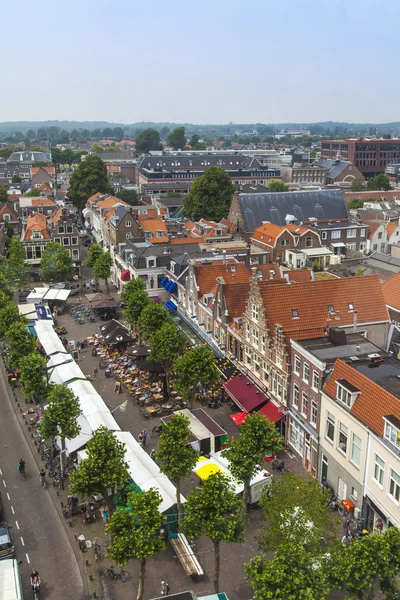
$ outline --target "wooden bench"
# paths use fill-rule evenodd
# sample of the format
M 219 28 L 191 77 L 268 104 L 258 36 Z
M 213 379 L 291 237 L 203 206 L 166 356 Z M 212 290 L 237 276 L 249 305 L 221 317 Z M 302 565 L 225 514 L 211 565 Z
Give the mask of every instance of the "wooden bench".
M 186 537 L 182 534 L 178 533 L 176 538 L 170 538 L 171 544 L 176 554 L 176 556 L 180 562 L 187 576 L 192 577 L 203 577 L 204 572 L 195 554 Z

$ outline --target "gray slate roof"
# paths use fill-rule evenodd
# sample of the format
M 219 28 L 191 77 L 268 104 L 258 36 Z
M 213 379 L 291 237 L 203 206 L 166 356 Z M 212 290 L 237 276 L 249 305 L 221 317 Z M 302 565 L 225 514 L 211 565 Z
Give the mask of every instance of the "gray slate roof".
M 321 221 L 348 219 L 348 214 L 344 196 L 341 190 L 315 190 L 313 191 L 285 192 L 254 194 L 238 194 L 238 200 L 244 222 L 244 232 L 252 232 L 266 221 L 279 225 L 286 225 L 286 216 L 293 215 L 296 225 L 314 218 Z
M 137 162 L 138 168 L 154 170 L 157 169 L 176 170 L 214 166 L 219 166 L 227 170 L 250 169 L 259 169 L 264 168 L 256 158 L 250 156 L 235 154 L 221 154 L 215 155 L 204 153 L 205 154 L 165 155 L 154 156 L 148 155 L 144 155 L 140 156 Z
M 7 161 L 9 163 L 17 163 L 34 164 L 38 162 L 44 162 L 51 163 L 51 153 L 47 152 L 33 151 L 25 150 L 21 151 L 13 152 L 10 156 Z

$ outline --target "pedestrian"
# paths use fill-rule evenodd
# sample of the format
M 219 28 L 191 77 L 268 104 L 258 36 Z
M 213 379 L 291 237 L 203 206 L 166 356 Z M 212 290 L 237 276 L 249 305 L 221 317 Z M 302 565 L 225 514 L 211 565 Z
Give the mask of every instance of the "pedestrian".
M 168 596 L 170 591 L 170 587 L 167 582 L 163 581 L 161 583 L 161 596 Z
M 79 351 L 81 347 L 81 343 L 80 340 L 77 340 L 75 345 L 76 345 L 77 350 Z
M 95 281 L 93 278 L 91 281 L 91 285 L 94 290 L 95 287 Z
M 143 438 L 143 434 L 141 431 L 138 436 L 138 440 L 139 444 L 143 449 L 144 446 Z
M 90 289 L 90 283 L 88 280 L 86 283 L 86 289 L 89 293 Z
M 98 367 L 94 368 L 94 379 L 97 380 L 98 378 L 98 368 L 96 368 Z
M 65 336 L 62 340 L 62 342 L 65 348 L 67 349 L 68 343 L 68 341 L 66 337 Z
M 146 445 L 147 439 L 147 432 L 145 428 L 141 433 L 142 433 L 143 447 L 147 446 Z

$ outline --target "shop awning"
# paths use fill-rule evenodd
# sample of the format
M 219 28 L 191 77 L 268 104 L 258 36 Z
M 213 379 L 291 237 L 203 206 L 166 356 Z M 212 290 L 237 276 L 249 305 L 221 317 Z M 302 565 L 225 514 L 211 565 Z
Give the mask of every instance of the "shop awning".
M 341 242 L 337 242 L 335 243 L 331 243 L 332 248 L 333 247 L 338 247 L 336 248 L 342 247 L 346 247 L 346 244 Z
M 175 293 L 177 290 L 177 286 L 176 282 L 173 281 L 168 278 L 169 277 L 165 277 L 161 279 L 160 284 L 163 287 L 170 293 Z
M 170 300 L 165 303 L 165 307 L 169 310 L 176 310 L 177 308 L 176 304 L 172 301 Z
M 224 384 L 224 389 L 241 410 L 248 413 L 264 405 L 268 400 L 267 396 L 260 391 L 258 387 L 243 374 L 239 374 Z
M 131 273 L 129 269 L 125 269 L 127 270 L 122 271 L 120 277 L 121 281 L 126 282 L 131 280 Z
M 266 405 L 259 410 L 257 411 L 261 414 L 267 417 L 272 423 L 276 423 L 284 417 L 284 413 L 280 411 L 278 407 L 271 401 L 269 401 Z
M 229 415 L 229 416 L 236 425 L 239 426 L 244 422 L 248 414 L 247 412 L 240 412 L 238 413 L 234 413 Z

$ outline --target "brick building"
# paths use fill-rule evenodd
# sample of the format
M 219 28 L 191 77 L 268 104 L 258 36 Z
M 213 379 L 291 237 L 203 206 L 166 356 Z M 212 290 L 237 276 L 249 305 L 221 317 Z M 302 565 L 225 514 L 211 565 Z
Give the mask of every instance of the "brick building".
M 342 158 L 352 163 L 364 177 L 372 177 L 385 171 L 387 164 L 395 163 L 400 161 L 400 139 L 360 139 L 324 140 L 321 143 L 321 159 L 331 159 Z

